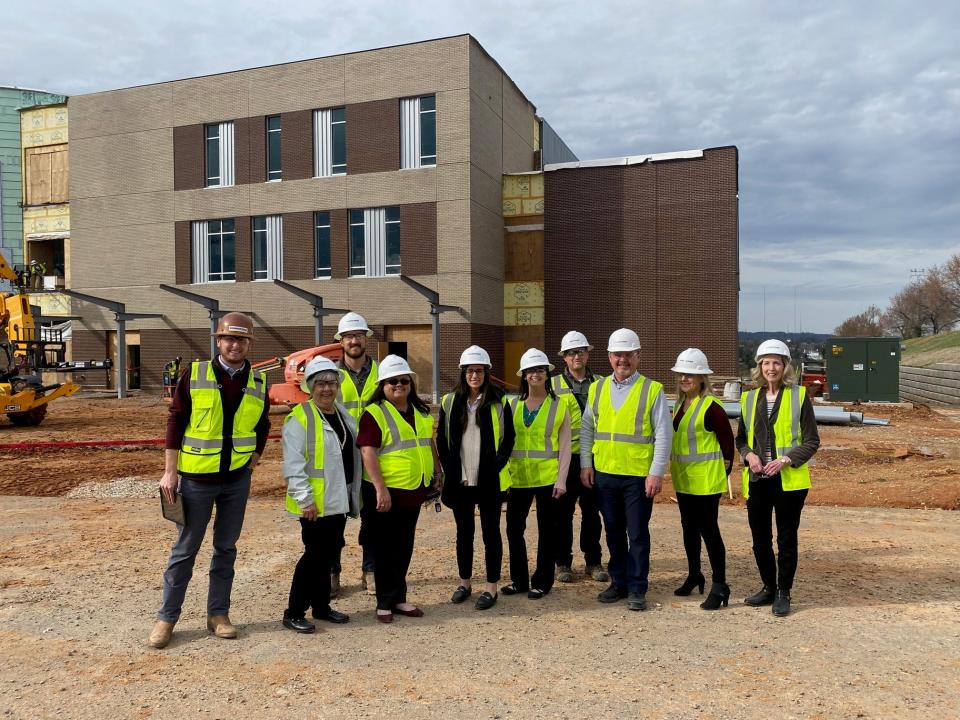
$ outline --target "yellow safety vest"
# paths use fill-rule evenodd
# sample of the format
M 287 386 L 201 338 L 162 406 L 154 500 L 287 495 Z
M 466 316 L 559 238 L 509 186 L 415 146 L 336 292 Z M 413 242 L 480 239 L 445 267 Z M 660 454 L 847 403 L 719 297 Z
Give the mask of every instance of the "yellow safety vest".
M 390 402 L 384 401 L 366 406 L 365 412 L 373 417 L 381 431 L 382 439 L 381 447 L 377 450 L 381 474 L 387 487 L 412 490 L 432 482 L 434 470 L 434 461 L 432 445 L 434 420 L 432 416 L 414 409 L 416 431 Z M 364 480 L 372 481 L 365 469 Z
M 558 480 L 559 466 L 559 434 L 564 418 L 568 416 L 566 403 L 554 399 L 548 395 L 539 409 L 536 417 L 530 427 L 525 426 L 523 419 L 523 400 L 518 400 L 514 406 L 513 419 L 516 437 L 510 461 L 512 487 L 525 488 L 543 487 L 554 484 Z
M 716 434 L 705 429 L 705 417 L 710 406 L 720 402 L 713 396 L 702 396 L 691 405 L 683 416 L 672 438 L 672 450 L 670 467 L 673 486 L 676 492 L 697 495 L 713 495 L 723 493 L 727 488 L 725 466 L 720 444 Z M 675 414 L 679 413 L 682 406 L 682 400 L 678 399 Z
M 639 374 L 621 408 L 615 410 L 612 406 L 610 384 L 614 381 L 610 378 L 601 378 L 591 385 L 588 398 L 596 423 L 593 446 L 594 464 L 597 471 L 621 475 L 646 476 L 652 464 L 655 438 L 651 415 L 654 402 L 663 389 L 660 383 Z
M 364 409 L 375 391 L 378 383 L 378 363 L 371 358 L 371 368 L 361 392 L 358 393 L 354 380 L 348 371 L 341 367 L 339 371 L 341 378 L 338 400 L 358 422 L 363 413 Z
M 211 361 L 191 362 L 190 380 L 191 416 L 183 437 L 177 465 L 179 471 L 191 474 L 206 474 L 220 472 L 220 457 L 224 447 L 223 428 L 223 411 L 220 387 L 215 375 Z M 266 401 L 266 373 L 256 372 L 251 369 L 248 373 L 248 382 L 233 420 L 231 443 L 232 447 L 229 469 L 236 470 L 246 465 L 256 448 L 256 437 L 255 428 L 262 415 Z
M 292 409 L 284 422 L 298 422 L 304 427 L 306 434 L 304 456 L 306 460 L 305 469 L 313 494 L 314 504 L 317 508 L 318 516 L 323 516 L 325 508 L 324 495 L 325 491 L 323 425 L 319 412 L 312 402 L 306 401 L 299 404 Z M 285 500 L 285 509 L 292 514 L 301 515 L 302 511 L 295 499 L 287 494 Z
M 505 395 L 499 403 L 491 404 L 493 434 L 495 449 L 499 451 L 505 432 L 505 407 L 509 402 Z M 442 397 L 441 403 L 445 416 L 445 432 L 448 448 L 450 447 L 450 426 L 454 397 L 454 393 L 448 393 Z M 501 491 L 507 491 L 511 485 L 510 463 L 508 462 L 499 473 L 499 483 Z
M 800 384 L 782 387 L 780 404 L 772 429 L 777 444 L 776 453 L 778 457 L 783 455 L 803 442 L 800 421 L 801 406 L 806 395 L 806 388 Z M 758 388 L 741 394 L 740 404 L 741 414 L 747 430 L 747 445 L 759 455 L 764 457 L 754 446 L 754 436 L 755 418 L 759 396 Z M 784 491 L 807 489 L 811 487 L 811 479 L 809 469 L 806 463 L 800 466 L 788 465 L 783 466 L 780 472 L 782 487 Z M 742 473 L 743 497 L 749 497 L 749 468 L 745 463 Z
M 552 389 L 559 399 L 565 402 L 570 416 L 571 426 L 571 452 L 574 454 L 579 454 L 580 448 L 580 431 L 582 415 L 578 401 L 572 390 L 561 372 L 561 374 L 554 376 L 551 380 Z

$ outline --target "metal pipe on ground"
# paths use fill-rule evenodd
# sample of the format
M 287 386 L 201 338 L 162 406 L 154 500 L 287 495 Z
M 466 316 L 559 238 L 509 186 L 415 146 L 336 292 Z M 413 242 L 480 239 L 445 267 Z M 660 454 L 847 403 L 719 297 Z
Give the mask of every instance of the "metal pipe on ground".
M 885 426 L 890 422 L 884 419 L 867 417 L 861 412 L 846 411 L 843 407 L 814 405 L 814 412 L 818 424 L 837 425 L 866 425 Z M 739 403 L 724 402 L 723 406 L 729 418 L 740 418 L 740 408 Z

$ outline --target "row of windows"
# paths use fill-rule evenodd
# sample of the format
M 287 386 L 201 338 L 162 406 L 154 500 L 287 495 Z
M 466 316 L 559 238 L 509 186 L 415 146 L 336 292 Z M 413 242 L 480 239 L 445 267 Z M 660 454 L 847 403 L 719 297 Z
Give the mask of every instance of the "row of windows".
M 401 121 L 401 169 L 436 166 L 436 110 L 435 95 L 400 99 Z M 313 124 L 314 177 L 327 177 L 347 173 L 346 128 L 345 107 L 313 111 Z M 207 187 L 234 186 L 234 129 L 232 121 L 205 125 L 205 183 Z M 281 116 L 277 115 L 265 118 L 265 181 L 282 180 L 282 131 Z
M 399 274 L 401 270 L 400 207 L 385 207 L 349 211 L 348 257 L 350 277 L 380 277 Z M 192 222 L 193 283 L 236 281 L 236 226 L 234 218 Z M 283 279 L 283 240 L 282 215 L 251 217 L 252 259 L 252 276 L 254 280 Z M 314 212 L 314 278 L 328 278 L 332 277 L 330 212 Z

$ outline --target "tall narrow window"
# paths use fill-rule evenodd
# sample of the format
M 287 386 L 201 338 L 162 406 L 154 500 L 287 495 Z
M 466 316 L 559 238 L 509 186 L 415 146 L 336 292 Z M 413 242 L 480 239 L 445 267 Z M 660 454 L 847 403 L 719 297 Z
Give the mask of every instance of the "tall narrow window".
M 232 281 L 236 280 L 235 263 L 235 222 L 232 218 L 223 220 L 196 221 L 192 222 L 193 282 L 198 283 Z
M 252 249 L 253 271 L 252 275 L 254 280 L 263 280 L 282 279 L 283 274 L 282 255 L 282 215 L 256 217 L 252 218 Z
M 232 121 L 205 125 L 205 170 L 207 187 L 228 186 L 234 186 L 234 126 Z
M 329 212 L 315 212 L 315 278 L 331 278 L 331 268 L 330 233 L 330 216 Z
M 350 262 L 350 276 L 378 277 L 400 273 L 400 213 L 398 207 L 349 210 Z
M 436 147 L 436 103 L 434 94 L 412 98 L 401 99 L 401 167 L 407 169 L 434 166 L 437 164 Z
M 271 116 L 266 119 L 266 152 L 267 160 L 266 177 L 267 181 L 278 180 L 282 179 L 281 158 L 281 116 Z
M 346 130 L 345 109 L 341 108 L 318 110 L 314 111 L 314 177 L 320 177 L 345 174 L 347 170 L 346 147 Z

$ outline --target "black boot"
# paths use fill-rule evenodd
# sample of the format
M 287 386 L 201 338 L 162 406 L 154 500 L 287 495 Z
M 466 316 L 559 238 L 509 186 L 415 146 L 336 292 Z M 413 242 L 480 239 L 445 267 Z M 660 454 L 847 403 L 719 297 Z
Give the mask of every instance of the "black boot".
M 751 606 L 761 606 L 773 604 L 776 594 L 776 587 L 765 584 L 761 590 L 750 596 L 744 599 L 744 603 Z
M 773 616 L 784 617 L 790 614 L 791 610 L 791 599 L 789 591 L 780 590 L 773 604 L 772 609 Z
M 708 597 L 699 606 L 705 610 L 717 610 L 722 606 L 727 606 L 730 593 L 730 587 L 725 583 L 713 582 Z
M 694 587 L 698 587 L 700 593 L 702 596 L 705 585 L 705 578 L 701 572 L 697 572 L 697 575 L 689 574 L 681 586 L 674 591 L 675 596 L 689 596 L 692 592 Z

